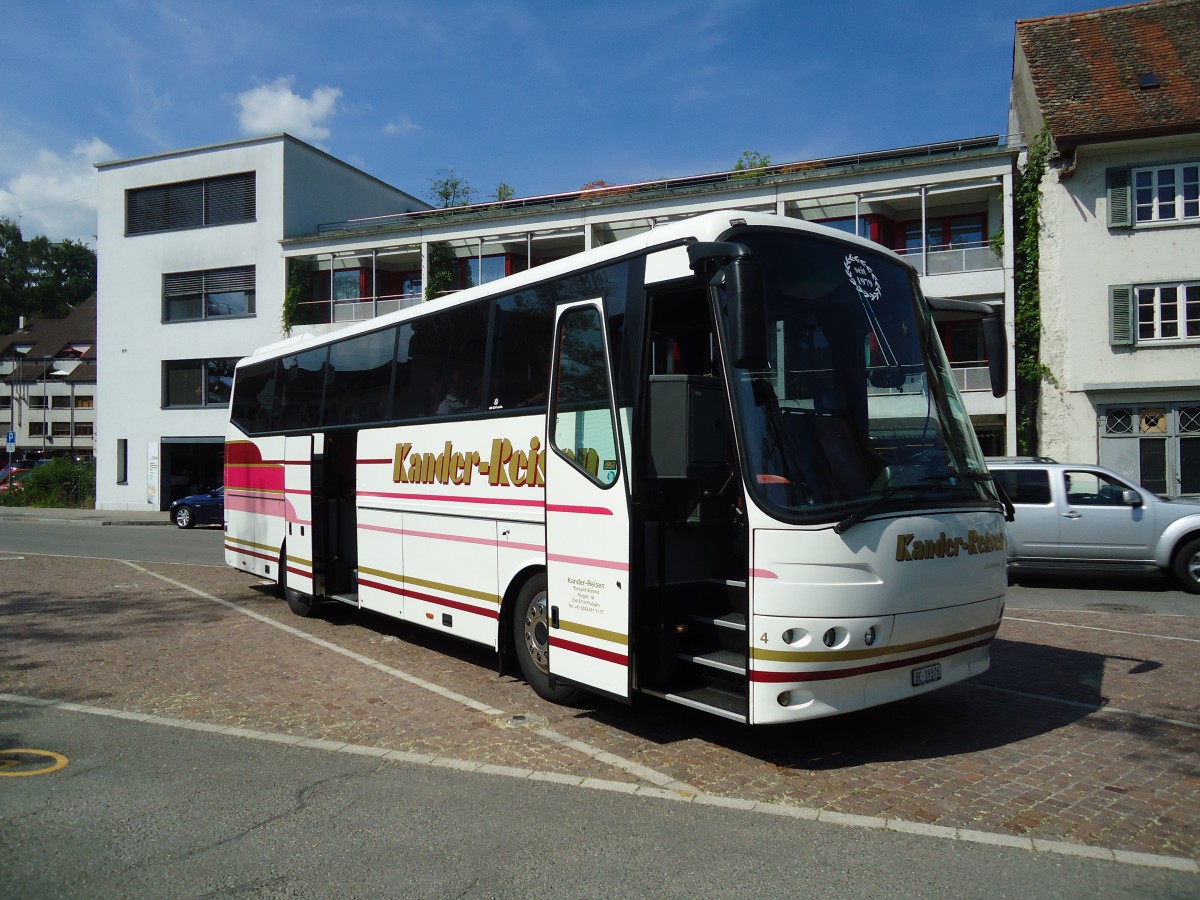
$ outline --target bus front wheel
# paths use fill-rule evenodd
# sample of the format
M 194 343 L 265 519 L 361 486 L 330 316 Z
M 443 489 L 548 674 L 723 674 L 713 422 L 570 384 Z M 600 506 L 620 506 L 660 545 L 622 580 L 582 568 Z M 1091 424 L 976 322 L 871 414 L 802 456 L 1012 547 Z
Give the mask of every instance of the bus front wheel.
M 570 703 L 581 693 L 577 687 L 562 683 L 552 684 L 549 667 L 549 610 L 546 577 L 544 573 L 533 576 L 524 584 L 516 600 L 513 618 L 514 639 L 518 658 L 523 677 L 541 698 L 556 703 Z

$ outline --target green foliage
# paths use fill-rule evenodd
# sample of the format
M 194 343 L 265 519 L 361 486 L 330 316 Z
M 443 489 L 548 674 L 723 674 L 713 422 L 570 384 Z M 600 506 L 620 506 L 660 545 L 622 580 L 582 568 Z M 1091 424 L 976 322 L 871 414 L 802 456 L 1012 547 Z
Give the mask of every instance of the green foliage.
M 37 236 L 27 241 L 22 237 L 18 224 L 9 218 L 0 218 L 0 334 L 10 333 L 17 328 L 20 315 L 29 318 L 60 318 L 96 291 L 96 253 L 84 244 L 70 240 L 53 244 L 44 236 Z
M 505 182 L 501 182 L 491 196 L 491 198 L 499 202 L 503 202 L 514 199 L 515 195 L 515 190 Z
M 434 177 L 429 178 L 430 190 L 428 197 L 437 207 L 444 209 L 472 204 L 476 192 L 466 180 L 458 176 L 454 168 L 440 169 Z
M 432 300 L 442 296 L 453 288 L 454 280 L 454 267 L 456 259 L 452 248 L 449 243 L 441 242 L 428 244 L 428 278 L 425 290 L 425 300 Z
M 1014 331 L 1015 347 L 1017 426 L 1018 450 L 1024 456 L 1038 453 L 1037 413 L 1042 379 L 1054 379 L 1051 371 L 1041 362 L 1040 353 L 1041 324 L 1039 282 L 1041 257 L 1039 252 L 1041 184 L 1045 170 L 1050 139 L 1048 130 L 1044 129 L 1028 148 L 1026 164 L 1017 176 L 1014 187 L 1014 275 L 1016 298 Z
M 756 177 L 763 173 L 754 171 L 771 165 L 771 157 L 754 150 L 746 149 L 741 155 L 731 171 L 738 173 L 730 177 L 734 179 Z
M 309 287 L 307 266 L 299 260 L 289 259 L 287 263 L 286 283 L 281 316 L 281 328 L 284 336 L 290 336 L 292 328 L 299 323 L 300 305 Z
M 45 464 L 34 468 L 12 487 L 0 493 L 0 506 L 51 508 L 95 508 L 95 467 L 93 462 L 77 463 L 66 457 L 58 457 Z

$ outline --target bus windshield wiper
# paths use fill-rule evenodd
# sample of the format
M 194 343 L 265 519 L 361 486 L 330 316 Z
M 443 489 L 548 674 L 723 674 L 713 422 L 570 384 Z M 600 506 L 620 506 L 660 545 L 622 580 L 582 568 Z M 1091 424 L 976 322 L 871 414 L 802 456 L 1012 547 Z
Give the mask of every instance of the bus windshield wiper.
M 883 488 L 879 495 L 839 522 L 834 527 L 835 533 L 841 534 L 884 507 L 890 499 L 905 491 L 932 492 L 953 486 L 953 477 L 941 476 L 923 476 L 919 483 L 907 483 Z

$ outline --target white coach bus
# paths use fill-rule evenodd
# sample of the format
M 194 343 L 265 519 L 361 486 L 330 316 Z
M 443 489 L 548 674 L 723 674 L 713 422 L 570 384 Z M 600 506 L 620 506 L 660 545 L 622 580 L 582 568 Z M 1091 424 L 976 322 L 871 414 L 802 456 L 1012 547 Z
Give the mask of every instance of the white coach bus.
M 983 304 L 922 298 L 915 272 L 901 257 L 855 236 L 777 216 L 724 211 L 700 216 L 322 336 L 290 339 L 242 360 L 237 366 L 226 451 L 226 558 L 229 565 L 276 581 L 294 612 L 312 616 L 323 603 L 343 603 L 494 647 L 502 670 L 518 671 L 543 699 L 571 702 L 581 688 L 624 700 L 648 693 L 749 724 L 777 723 L 842 713 L 920 694 L 983 672 L 1002 616 L 1006 580 L 1003 511 L 933 325 L 931 308 L 984 316 L 995 393 L 1004 392 L 1004 324 Z

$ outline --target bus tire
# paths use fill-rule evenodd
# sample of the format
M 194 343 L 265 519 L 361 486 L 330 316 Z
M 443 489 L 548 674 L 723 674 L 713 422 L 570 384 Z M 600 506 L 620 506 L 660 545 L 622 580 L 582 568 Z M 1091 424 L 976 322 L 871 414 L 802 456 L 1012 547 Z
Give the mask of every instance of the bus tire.
M 1173 567 L 1176 578 L 1182 589 L 1188 593 L 1200 594 L 1200 539 L 1192 539 L 1180 547 L 1176 555 Z
M 281 553 L 279 569 L 279 583 L 280 589 L 291 611 L 298 616 L 307 618 L 315 616 L 318 610 L 319 602 L 316 598 L 289 587 L 287 583 L 287 576 L 286 555 Z
M 526 681 L 540 697 L 551 702 L 562 704 L 573 702 L 579 695 L 581 691 L 575 686 L 563 683 L 552 684 L 548 666 L 549 652 L 549 612 L 546 574 L 540 573 L 531 577 L 522 587 L 516 599 L 513 614 L 513 636 L 521 672 Z

